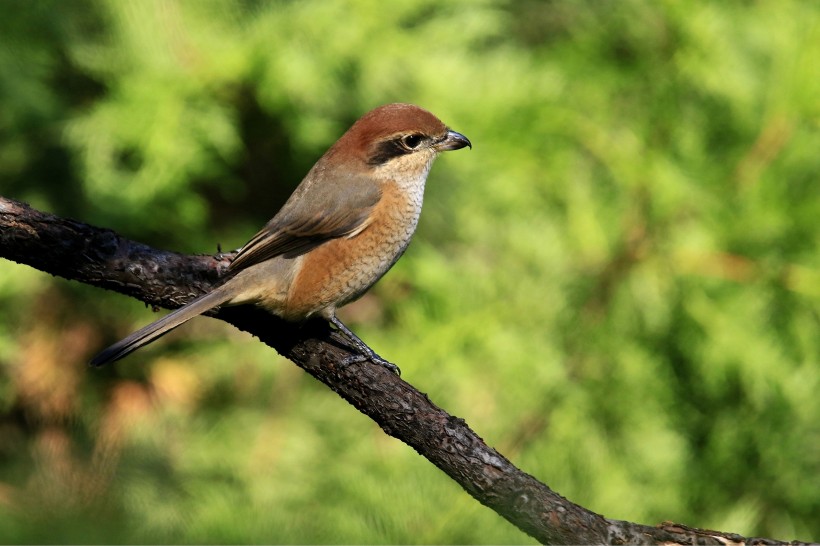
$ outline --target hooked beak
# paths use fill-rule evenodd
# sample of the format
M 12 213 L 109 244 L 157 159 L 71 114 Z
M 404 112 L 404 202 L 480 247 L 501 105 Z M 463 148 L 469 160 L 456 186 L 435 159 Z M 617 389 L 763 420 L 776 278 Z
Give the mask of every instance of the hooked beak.
M 439 151 L 447 151 L 460 149 L 466 147 L 472 148 L 470 140 L 464 135 L 449 129 L 445 136 L 440 140 L 434 144 L 435 149 Z

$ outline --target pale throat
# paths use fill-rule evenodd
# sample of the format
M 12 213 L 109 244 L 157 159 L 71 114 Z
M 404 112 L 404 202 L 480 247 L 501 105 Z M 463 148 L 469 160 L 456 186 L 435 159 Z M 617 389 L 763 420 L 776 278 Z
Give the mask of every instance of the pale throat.
M 436 153 L 426 153 L 426 157 L 420 157 L 416 154 L 395 158 L 386 164 L 375 169 L 374 175 L 385 183 L 393 183 L 403 192 L 407 195 L 420 212 L 426 180 L 436 156 Z
M 382 180 L 384 192 L 383 196 L 386 216 L 392 218 L 393 224 L 390 235 L 386 234 L 386 239 L 390 240 L 391 251 L 385 255 L 385 266 L 390 267 L 405 250 L 417 226 L 422 208 L 426 180 L 436 154 L 430 153 L 420 158 L 418 154 L 396 158 L 383 167 L 376 169 L 376 176 Z

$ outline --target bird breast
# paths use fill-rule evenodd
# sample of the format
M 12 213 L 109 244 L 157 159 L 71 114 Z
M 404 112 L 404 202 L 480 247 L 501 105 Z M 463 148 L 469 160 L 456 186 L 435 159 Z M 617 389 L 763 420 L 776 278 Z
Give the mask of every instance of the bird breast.
M 417 226 L 422 206 L 425 176 L 401 184 L 392 180 L 382 181 L 382 196 L 371 213 L 365 227 L 347 237 L 331 240 L 305 255 L 298 273 L 294 278 L 289 292 L 285 317 L 306 317 L 317 313 L 324 315 L 359 297 L 386 273 L 405 251 Z

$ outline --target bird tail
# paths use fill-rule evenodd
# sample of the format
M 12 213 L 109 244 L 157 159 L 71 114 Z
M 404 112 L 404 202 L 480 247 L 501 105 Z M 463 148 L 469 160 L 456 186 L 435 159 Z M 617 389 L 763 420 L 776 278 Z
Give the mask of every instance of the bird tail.
M 89 362 L 92 367 L 99 367 L 118 360 L 145 345 L 150 343 L 189 320 L 209 310 L 230 300 L 232 296 L 220 288 L 208 293 L 135 332 L 104 350 L 97 355 Z

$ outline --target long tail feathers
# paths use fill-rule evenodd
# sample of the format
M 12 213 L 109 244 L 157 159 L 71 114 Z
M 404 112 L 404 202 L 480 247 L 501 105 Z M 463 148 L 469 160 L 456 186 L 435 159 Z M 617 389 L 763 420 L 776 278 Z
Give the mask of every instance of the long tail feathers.
M 135 332 L 104 350 L 94 357 L 90 362 L 90 366 L 99 367 L 123 358 L 132 352 L 153 341 L 191 319 L 229 300 L 230 296 L 225 294 L 223 290 L 217 289 L 193 301 Z

